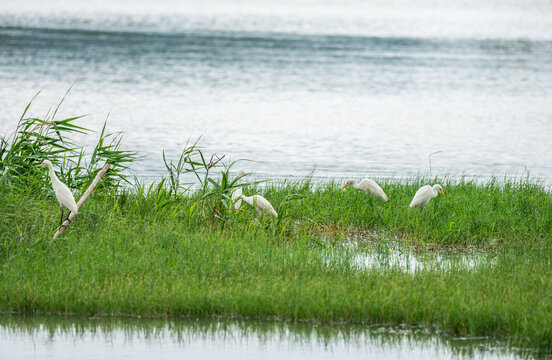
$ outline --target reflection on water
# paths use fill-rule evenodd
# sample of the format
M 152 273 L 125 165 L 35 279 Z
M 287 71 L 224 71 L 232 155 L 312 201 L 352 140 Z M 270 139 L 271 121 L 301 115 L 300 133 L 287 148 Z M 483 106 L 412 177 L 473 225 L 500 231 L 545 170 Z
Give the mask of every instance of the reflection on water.
M 496 258 L 492 253 L 487 253 L 479 251 L 470 251 L 458 253 L 443 251 L 417 251 L 411 248 L 395 243 L 382 242 L 378 243 L 363 243 L 362 249 L 356 241 L 338 246 L 330 251 L 327 257 L 328 265 L 338 262 L 347 262 L 354 268 L 358 270 L 381 271 L 398 271 L 412 273 L 423 271 L 477 270 L 482 267 L 494 265 Z
M 458 271 L 471 270 L 475 271 L 484 267 L 493 266 L 496 261 L 495 253 L 476 250 L 471 250 L 460 252 L 436 251 L 416 249 L 397 242 L 380 239 L 376 241 L 368 241 L 361 239 L 352 239 L 348 242 L 336 245 L 326 252 L 326 263 L 330 267 L 337 263 L 341 265 L 347 264 L 352 269 L 362 271 L 398 271 L 412 274 L 423 271 Z
M 464 358 L 487 359 L 513 359 L 519 355 L 493 340 L 457 338 L 435 334 L 424 328 L 350 325 L 315 325 L 308 323 L 294 323 L 277 322 L 176 319 L 100 318 L 58 317 L 21 317 L 4 315 L 0 317 L 0 348 L 3 356 L 20 359 L 120 359 L 124 358 L 141 359 L 166 359 L 187 358 L 218 359 L 306 359 L 374 358 L 381 359 L 449 359 Z

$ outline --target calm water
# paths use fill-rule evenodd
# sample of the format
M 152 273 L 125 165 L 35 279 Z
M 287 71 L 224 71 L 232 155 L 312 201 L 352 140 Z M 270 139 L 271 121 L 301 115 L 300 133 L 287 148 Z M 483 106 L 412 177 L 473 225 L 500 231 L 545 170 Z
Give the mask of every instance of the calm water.
M 428 172 L 428 153 L 442 151 L 432 157 L 433 175 L 524 176 L 528 173 L 552 184 L 552 3 L 548 1 L 432 1 L 290 1 L 268 0 L 249 2 L 236 0 L 192 1 L 77 1 L 1 0 L 0 13 L 0 134 L 8 134 L 34 93 L 43 90 L 30 113 L 41 116 L 74 85 L 59 115 L 89 114 L 87 125 L 97 130 L 110 110 L 110 129 L 125 131 L 126 148 L 138 150 L 147 157 L 132 169 L 140 177 L 164 176 L 161 154 L 162 148 L 175 158 L 187 139 L 201 136 L 206 153 L 226 154 L 233 159 L 247 158 L 256 162 L 244 165 L 257 176 L 269 178 L 304 176 L 316 167 L 315 176 L 339 178 L 352 176 L 401 177 Z
M 153 319 L 36 317 L 32 318 L 8 316 L 0 316 L 0 358 L 25 359 L 178 359 L 186 358 L 199 359 L 392 359 L 513 359 L 528 355 L 507 348 L 494 340 L 458 338 L 433 334 L 428 329 L 403 327 L 389 328 L 381 325 L 369 326 L 359 326 L 296 324 L 277 322 L 188 320 L 176 319 L 169 320 Z
M 329 267 L 344 261 L 351 264 L 353 268 L 362 271 L 374 271 L 379 272 L 398 271 L 412 274 L 425 271 L 461 271 L 465 270 L 474 271 L 493 266 L 498 261 L 495 254 L 472 249 L 463 253 L 455 253 L 443 251 L 422 251 L 393 242 L 379 241 L 370 243 L 363 242 L 361 246 L 355 242 L 346 243 L 327 252 L 327 263 Z

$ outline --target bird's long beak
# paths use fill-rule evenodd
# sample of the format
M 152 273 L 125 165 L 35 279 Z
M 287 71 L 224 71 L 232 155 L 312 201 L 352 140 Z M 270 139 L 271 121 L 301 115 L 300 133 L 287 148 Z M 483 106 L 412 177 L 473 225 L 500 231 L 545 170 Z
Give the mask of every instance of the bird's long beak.
M 36 166 L 36 168 L 38 168 L 44 166 L 44 163 L 41 164 Z
M 440 189 L 440 193 L 445 197 L 446 197 L 442 189 L 441 191 Z
M 344 189 L 350 184 L 347 183 L 341 188 Z

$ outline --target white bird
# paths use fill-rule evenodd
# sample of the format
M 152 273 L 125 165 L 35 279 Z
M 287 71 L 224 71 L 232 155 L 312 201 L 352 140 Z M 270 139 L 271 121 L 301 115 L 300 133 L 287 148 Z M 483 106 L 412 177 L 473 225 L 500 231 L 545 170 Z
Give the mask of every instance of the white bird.
M 422 209 L 428 204 L 430 200 L 438 196 L 440 192 L 444 197 L 445 195 L 442 188 L 439 184 L 432 185 L 434 186 L 426 185 L 419 189 L 414 196 L 414 197 L 409 206 L 411 208 L 419 207 Z
M 237 211 L 241 206 L 242 201 L 241 197 L 243 193 L 242 191 L 242 187 L 241 186 L 239 187 L 233 191 L 231 197 L 234 204 L 234 207 Z M 244 176 L 247 175 L 244 170 L 239 170 L 237 174 L 238 180 L 237 184 L 235 185 L 239 184 L 239 179 Z
M 256 209 L 256 211 L 276 217 L 278 217 L 278 215 L 270 203 L 263 197 L 259 195 L 247 196 L 243 195 L 239 196 L 248 204 Z
M 78 211 L 78 208 L 73 195 L 67 185 L 61 182 L 56 175 L 52 164 L 49 160 L 45 160 L 42 164 L 38 165 L 37 168 L 45 166 L 49 169 L 49 174 L 54 191 L 58 201 L 61 206 L 61 211 L 60 226 L 63 219 L 63 206 L 67 207 L 70 211 L 77 215 Z
M 377 183 L 370 179 L 362 179 L 359 183 L 355 180 L 348 180 L 342 188 L 343 189 L 350 185 L 354 188 L 361 191 L 365 192 L 368 196 L 378 198 L 386 202 L 388 201 L 388 197 L 383 190 Z

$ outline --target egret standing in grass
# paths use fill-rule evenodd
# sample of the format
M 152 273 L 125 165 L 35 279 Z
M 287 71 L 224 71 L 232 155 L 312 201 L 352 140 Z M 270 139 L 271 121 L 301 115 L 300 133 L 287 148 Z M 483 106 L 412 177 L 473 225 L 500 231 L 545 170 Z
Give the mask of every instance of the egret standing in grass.
M 383 190 L 377 183 L 370 179 L 362 179 L 359 183 L 355 180 L 348 180 L 342 188 L 343 189 L 350 185 L 354 188 L 361 191 L 365 192 L 368 196 L 378 198 L 386 202 L 388 201 L 388 197 Z
M 241 197 L 243 193 L 242 190 L 242 186 L 238 186 L 232 193 L 231 197 L 234 204 L 234 207 L 237 211 L 241 206 L 242 201 Z M 237 176 L 238 181 L 237 179 L 236 185 L 238 185 L 240 180 L 243 176 L 247 175 L 244 170 L 239 170 Z
M 257 212 L 266 214 L 271 215 L 277 218 L 278 215 L 268 200 L 261 196 L 260 195 L 246 196 L 242 194 L 240 197 L 242 199 L 251 206 L 255 208 Z
M 428 204 L 430 200 L 436 197 L 441 193 L 445 197 L 442 187 L 438 184 L 432 185 L 434 186 L 426 185 L 419 189 L 414 196 L 414 197 L 409 206 L 411 208 L 419 207 L 422 209 Z
M 78 211 L 78 208 L 73 196 L 68 186 L 61 182 L 56 175 L 52 164 L 49 160 L 45 160 L 42 164 L 38 165 L 37 168 L 45 166 L 49 169 L 49 174 L 54 191 L 58 201 L 61 206 L 61 210 L 60 227 L 63 220 L 63 206 L 67 207 L 70 211 L 77 215 Z

